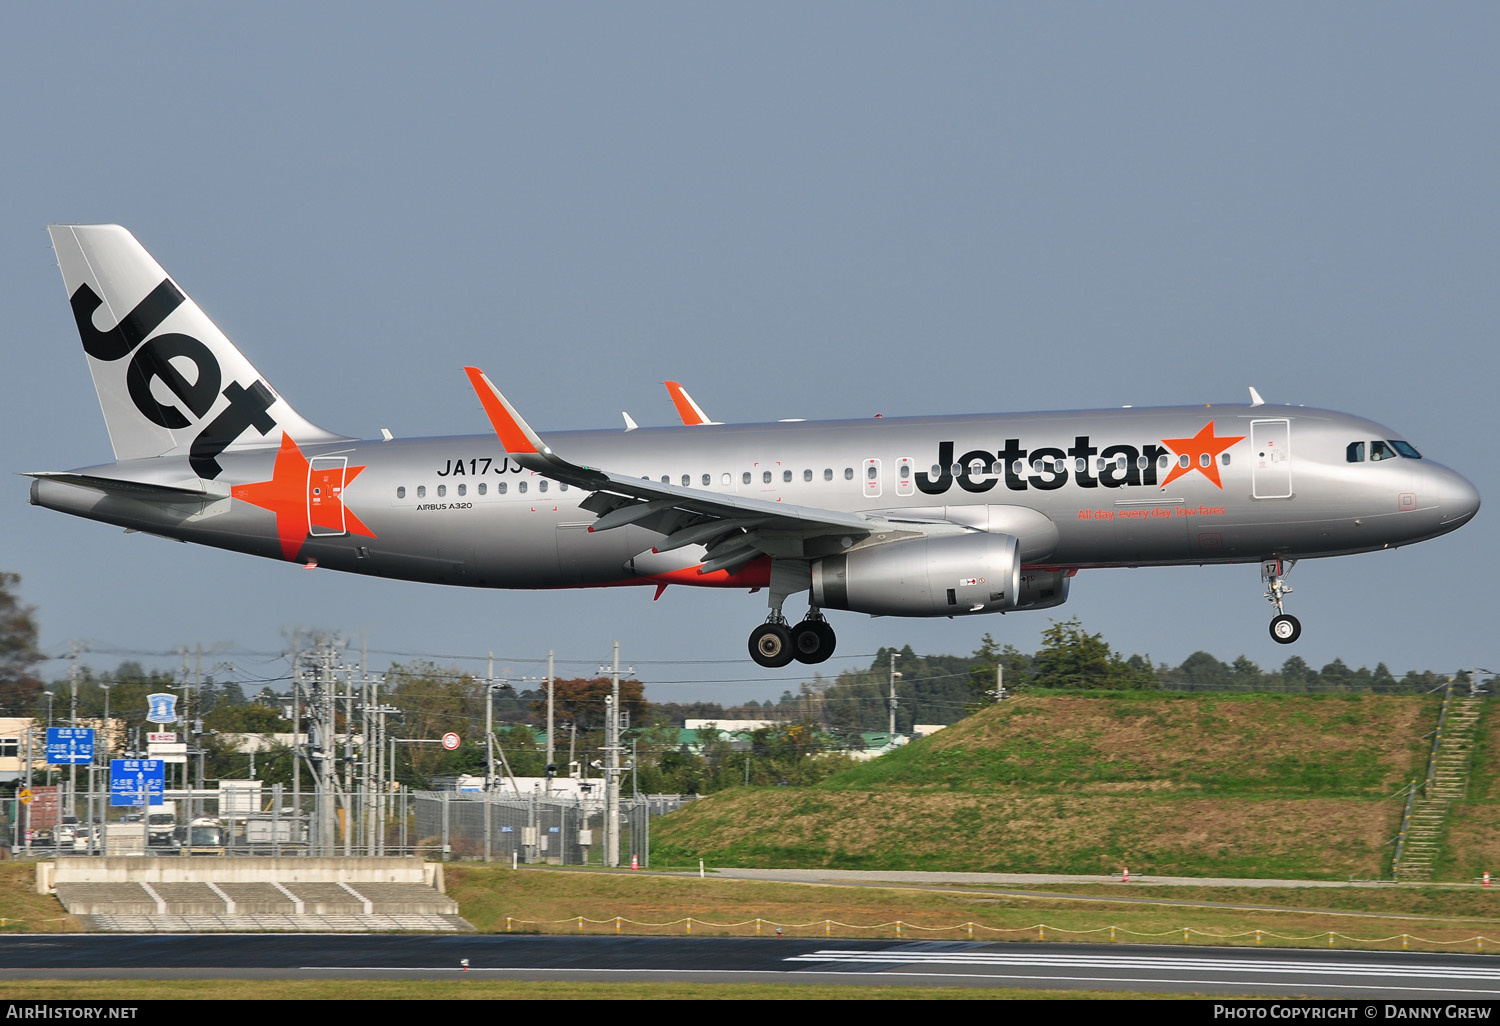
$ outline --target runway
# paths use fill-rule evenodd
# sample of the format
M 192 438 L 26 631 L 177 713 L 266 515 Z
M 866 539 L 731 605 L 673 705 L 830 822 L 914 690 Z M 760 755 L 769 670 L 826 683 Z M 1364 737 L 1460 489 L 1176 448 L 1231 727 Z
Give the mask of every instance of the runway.
M 1113 990 L 1249 996 L 1493 1001 L 1500 998 L 1500 958 L 1422 953 L 1104 945 L 816 940 L 783 938 L 676 938 L 473 935 L 454 936 L 201 934 L 193 935 L 11 935 L 0 949 L 0 979 L 172 978 L 355 979 L 454 978 L 665 981 L 811 983 Z

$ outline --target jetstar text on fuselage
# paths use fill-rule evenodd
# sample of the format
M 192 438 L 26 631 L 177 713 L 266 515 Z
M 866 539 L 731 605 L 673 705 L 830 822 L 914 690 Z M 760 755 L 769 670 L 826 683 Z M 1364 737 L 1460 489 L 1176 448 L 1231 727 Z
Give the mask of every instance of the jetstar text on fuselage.
M 1159 474 L 1176 464 L 1168 480 L 1196 470 L 1216 486 L 1222 488 L 1218 473 L 1220 461 L 1227 463 L 1226 451 L 1245 436 L 1216 436 L 1212 420 L 1192 439 L 1171 439 L 1178 447 L 1161 444 L 1096 446 L 1089 435 L 1077 435 L 1069 448 L 1043 447 L 1027 450 L 1018 438 L 1009 438 L 999 450 L 971 449 L 955 459 L 956 441 L 940 441 L 933 470 L 914 474 L 916 488 L 926 494 L 936 495 L 949 491 L 955 483 L 966 492 L 981 493 L 1002 486 L 1013 491 L 1061 489 L 1070 480 L 1080 488 L 1158 486 Z

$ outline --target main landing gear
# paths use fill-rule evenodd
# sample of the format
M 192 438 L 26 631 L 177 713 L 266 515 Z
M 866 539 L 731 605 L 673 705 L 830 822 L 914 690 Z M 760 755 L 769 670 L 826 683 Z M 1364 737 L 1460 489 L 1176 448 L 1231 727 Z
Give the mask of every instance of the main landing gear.
M 825 662 L 833 654 L 836 644 L 835 632 L 818 610 L 814 608 L 809 610 L 806 618 L 794 627 L 788 627 L 787 622 L 779 611 L 774 611 L 767 621 L 752 631 L 749 640 L 749 652 L 755 662 L 764 667 L 773 668 L 786 666 L 794 660 L 809 664 Z
M 1265 596 L 1274 606 L 1277 614 L 1270 622 L 1269 632 L 1273 640 L 1281 644 L 1291 644 L 1299 638 L 1302 630 L 1299 619 L 1283 612 L 1283 596 L 1292 592 L 1291 588 L 1285 585 L 1284 579 L 1295 565 L 1295 560 L 1272 559 L 1261 562 L 1261 574 L 1263 582 L 1268 586 Z

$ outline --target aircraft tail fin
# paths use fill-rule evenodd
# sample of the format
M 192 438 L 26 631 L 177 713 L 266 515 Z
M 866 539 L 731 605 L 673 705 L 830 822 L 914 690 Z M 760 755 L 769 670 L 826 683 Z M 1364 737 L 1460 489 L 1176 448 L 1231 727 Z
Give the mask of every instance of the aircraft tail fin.
M 198 477 L 212 480 L 222 471 L 216 457 L 226 450 L 279 446 L 284 432 L 300 445 L 343 440 L 303 419 L 271 387 L 225 335 L 179 287 L 129 232 L 117 225 L 65 225 L 48 227 L 117 460 L 185 455 Z

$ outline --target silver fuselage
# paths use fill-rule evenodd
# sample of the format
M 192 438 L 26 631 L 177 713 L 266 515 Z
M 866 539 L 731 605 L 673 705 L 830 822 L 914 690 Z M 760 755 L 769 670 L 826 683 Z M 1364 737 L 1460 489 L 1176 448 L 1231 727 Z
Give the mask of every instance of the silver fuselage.
M 1350 445 L 1402 438 L 1379 424 L 1353 416 L 1303 407 L 1218 405 L 548 433 L 547 442 L 573 462 L 712 493 L 853 513 L 878 512 L 997 531 L 1023 518 L 1021 557 L 1028 568 L 1151 566 L 1305 558 L 1376 550 L 1434 538 L 1466 523 L 1479 507 L 1478 493 L 1463 476 L 1427 458 L 1350 459 Z M 595 515 L 578 507 L 588 493 L 523 469 L 488 435 L 304 446 L 307 464 L 342 482 L 342 506 L 364 530 L 356 533 L 343 510 L 325 514 L 296 545 L 282 544 L 275 511 L 231 495 L 233 487 L 283 479 L 285 502 L 296 492 L 295 468 L 278 468 L 276 447 L 226 451 L 216 480 L 200 481 L 183 457 L 133 460 L 80 470 L 68 478 L 34 480 L 30 500 L 51 509 L 172 538 L 332 569 L 407 580 L 499 588 L 543 588 L 663 583 L 741 586 L 760 584 L 752 567 L 735 576 L 694 577 L 701 549 L 652 554 L 663 536 L 638 525 L 591 533 Z M 1170 483 L 1185 441 L 1206 432 L 1223 449 L 1204 466 L 1201 453 Z M 180 502 L 79 483 L 88 478 L 180 488 Z

